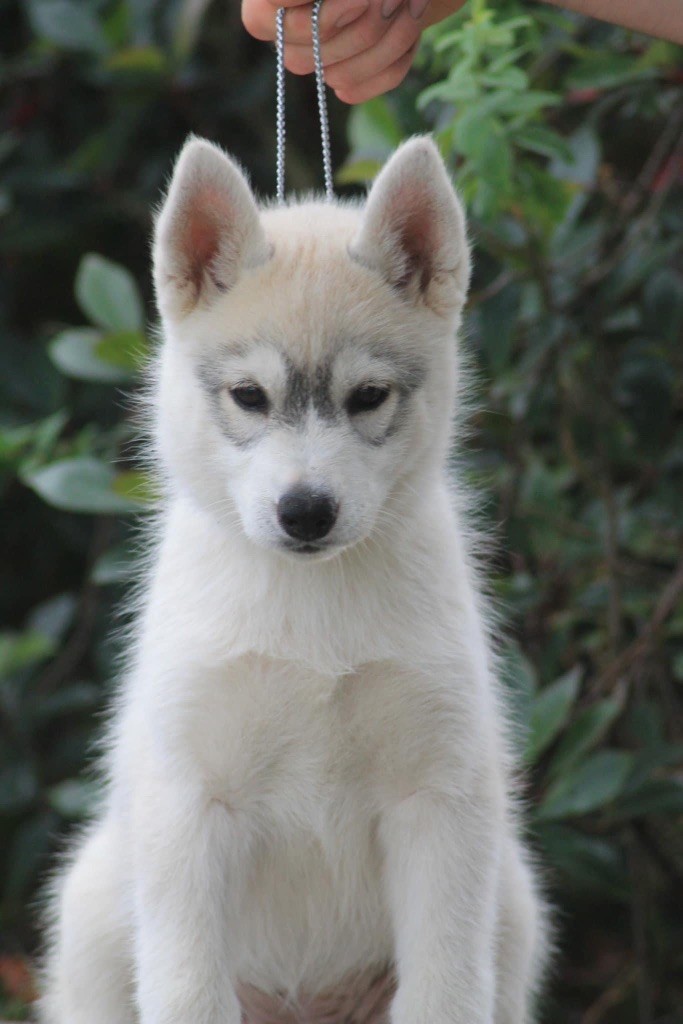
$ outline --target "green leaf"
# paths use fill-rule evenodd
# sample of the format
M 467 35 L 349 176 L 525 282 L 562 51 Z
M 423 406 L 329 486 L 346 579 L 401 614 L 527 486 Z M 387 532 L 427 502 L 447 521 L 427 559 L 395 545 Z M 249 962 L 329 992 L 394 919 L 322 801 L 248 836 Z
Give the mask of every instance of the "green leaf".
M 469 113 L 457 121 L 454 136 L 454 141 L 457 151 L 477 161 L 487 159 L 491 153 L 495 154 L 501 143 L 505 146 L 502 127 L 499 121 L 491 116 L 485 117 L 477 115 L 476 109 L 474 114 Z
M 500 374 L 509 363 L 517 326 L 517 319 L 520 301 L 520 289 L 518 283 L 513 283 L 503 288 L 480 306 L 479 313 L 479 323 L 485 358 L 494 376 Z
M 381 160 L 365 159 L 359 159 L 346 162 L 335 174 L 335 180 L 339 185 L 360 184 L 366 184 L 372 181 L 380 171 L 382 164 Z
M 22 474 L 23 482 L 30 487 L 48 504 L 65 511 L 93 514 L 123 514 L 141 510 L 141 504 L 132 498 L 129 491 L 123 494 L 115 490 L 117 475 L 111 467 L 95 458 L 87 456 L 59 460 L 35 471 Z
M 0 678 L 4 678 L 44 661 L 53 655 L 56 645 L 54 639 L 42 632 L 35 630 L 30 630 L 20 633 L 6 632 L 0 633 Z
M 561 136 L 544 125 L 536 124 L 529 124 L 515 132 L 514 141 L 517 146 L 546 157 L 555 157 L 569 162 L 572 158 L 572 152 L 568 144 Z
M 479 81 L 483 84 L 493 89 L 511 92 L 521 92 L 528 86 L 528 77 L 524 71 L 517 67 L 508 66 L 495 71 L 486 72 L 479 74 Z
M 148 355 L 148 345 L 146 336 L 141 331 L 125 331 L 106 335 L 99 340 L 95 347 L 96 356 L 110 366 L 126 374 L 128 379 L 138 372 L 146 362 Z
M 93 683 L 80 682 L 63 687 L 51 695 L 42 698 L 35 708 L 35 716 L 41 722 L 47 722 L 62 716 L 74 716 L 84 712 L 90 713 L 101 702 L 101 692 Z
M 515 123 L 520 125 L 526 120 L 549 106 L 557 106 L 561 104 L 561 98 L 554 93 L 533 90 L 516 96 L 510 104 L 510 113 L 515 115 Z
M 81 260 L 76 277 L 75 290 L 76 297 L 82 310 L 94 323 L 110 332 L 140 332 L 144 325 L 144 312 L 142 302 L 135 282 L 131 274 L 124 268 L 96 254 L 90 253 Z
M 456 131 L 456 149 L 471 160 L 471 169 L 478 186 L 478 199 L 481 199 L 484 187 L 488 187 L 496 197 L 497 202 L 494 210 L 511 194 L 513 183 L 513 149 L 500 124 L 493 117 L 480 122 L 468 118 L 460 123 L 461 131 Z
M 55 643 L 61 642 L 66 632 L 72 624 L 76 613 L 77 603 L 75 596 L 70 593 L 62 593 L 39 604 L 31 612 L 27 620 L 27 626 L 52 640 Z
M 654 273 L 645 286 L 644 298 L 645 325 L 652 337 L 663 337 L 673 346 L 681 336 L 683 329 L 683 277 L 672 267 L 666 267 Z
M 26 903 L 26 896 L 31 886 L 35 881 L 53 842 L 57 820 L 54 812 L 46 809 L 38 811 L 21 823 L 13 833 L 7 851 L 6 861 L 7 867 L 2 883 L 3 911 L 9 907 L 20 907 Z M 16 1020 L 25 1019 L 23 1015 Z
M 38 457 L 45 458 L 51 454 L 69 418 L 68 412 L 63 409 L 34 425 L 33 444 L 33 454 Z
M 545 861 L 564 876 L 566 881 L 579 890 L 599 894 L 602 899 L 606 894 L 618 900 L 628 900 L 631 892 L 630 880 L 624 859 L 614 842 L 601 838 L 587 835 L 567 826 L 547 823 L 538 826 L 537 837 Z
M 61 410 L 53 415 L 39 422 L 4 430 L 0 429 L 0 464 L 4 464 L 16 471 L 16 462 L 21 463 L 37 458 L 43 460 L 51 454 L 61 432 L 68 420 L 67 411 Z
M 96 562 L 91 573 L 91 581 L 98 585 L 108 585 L 128 582 L 134 578 L 139 561 L 129 549 L 122 546 L 119 546 L 104 553 Z
M 172 45 L 172 51 L 174 56 L 179 63 L 184 63 L 194 50 L 199 34 L 203 18 L 206 12 L 209 0 L 181 0 L 173 9 L 173 21 L 174 27 Z M 139 6 L 139 1 L 133 6 Z
M 634 756 L 633 769 L 624 788 L 624 797 L 637 794 L 650 782 L 657 773 L 670 767 L 683 765 L 683 744 L 661 742 L 654 746 L 648 746 L 638 751 Z
M 66 375 L 77 379 L 105 383 L 120 383 L 130 379 L 130 372 L 101 357 L 98 348 L 102 341 L 102 332 L 89 328 L 74 328 L 62 332 L 49 344 L 48 349 L 50 357 L 57 367 Z
M 143 471 L 133 470 L 119 473 L 113 481 L 113 490 L 117 494 L 130 499 L 138 507 L 152 508 L 159 503 L 159 493 L 157 484 L 152 475 Z
M 32 768 L 26 761 L 16 761 L 0 770 L 0 814 L 15 814 L 26 810 L 35 800 L 38 792 L 38 783 Z
M 501 70 L 513 65 L 517 64 L 520 58 L 530 51 L 531 47 L 527 43 L 511 49 L 506 50 L 491 62 L 489 66 L 489 73 L 495 74 Z
M 607 805 L 619 796 L 625 785 L 633 766 L 634 760 L 633 755 L 623 751 L 609 749 L 598 752 L 583 762 L 574 770 L 551 786 L 537 813 L 538 820 L 555 820 L 583 815 Z
M 581 669 L 576 666 L 555 682 L 541 690 L 532 703 L 529 735 L 527 740 L 526 759 L 533 764 L 540 755 L 552 742 L 561 730 L 569 715 L 578 694 L 582 673 Z
M 68 820 L 80 820 L 89 816 L 95 811 L 101 798 L 101 786 L 89 779 L 68 779 L 50 788 L 47 793 L 47 798 L 50 806 L 64 818 Z
M 549 767 L 549 777 L 556 777 L 564 773 L 587 753 L 603 736 L 619 714 L 623 706 L 623 702 L 613 698 L 608 698 L 582 711 L 563 737 Z
M 61 48 L 100 54 L 106 52 L 108 48 L 106 37 L 99 22 L 88 4 L 74 0 L 30 0 L 28 9 L 31 25 L 37 36 L 47 39 Z
M 567 87 L 571 89 L 585 89 L 590 88 L 601 89 L 614 87 L 652 73 L 645 69 L 638 69 L 632 55 L 602 49 L 590 50 L 584 47 L 579 61 L 569 73 L 566 80 Z
M 550 170 L 554 176 L 588 187 L 594 182 L 598 170 L 601 154 L 600 141 L 593 125 L 584 124 L 571 135 L 568 139 L 564 140 L 569 153 L 565 156 L 558 155 L 552 164 Z
M 385 96 L 379 96 L 355 108 L 350 115 L 348 125 L 348 135 L 353 153 L 363 157 L 374 156 L 383 160 L 402 141 L 403 133 L 400 125 Z
M 518 644 L 509 641 L 502 653 L 501 666 L 501 679 L 507 693 L 513 725 L 520 741 L 526 742 L 526 734 L 532 700 L 537 684 L 535 668 L 522 651 Z
M 154 46 L 141 46 L 139 47 L 130 47 L 119 51 L 108 58 L 105 65 L 108 70 L 119 72 L 152 75 L 160 75 L 168 69 L 168 60 L 163 51 Z
M 665 815 L 669 817 L 683 814 L 683 783 L 674 779 L 653 779 L 646 782 L 635 792 L 626 794 L 619 798 L 611 810 L 611 816 L 619 819 L 640 817 L 652 814 Z
M 417 100 L 417 106 L 419 110 L 424 110 L 431 102 L 440 100 L 449 103 L 459 103 L 472 102 L 478 99 L 479 94 L 474 82 L 464 74 L 464 68 L 458 68 L 459 73 L 451 75 L 444 81 L 438 82 L 422 91 Z

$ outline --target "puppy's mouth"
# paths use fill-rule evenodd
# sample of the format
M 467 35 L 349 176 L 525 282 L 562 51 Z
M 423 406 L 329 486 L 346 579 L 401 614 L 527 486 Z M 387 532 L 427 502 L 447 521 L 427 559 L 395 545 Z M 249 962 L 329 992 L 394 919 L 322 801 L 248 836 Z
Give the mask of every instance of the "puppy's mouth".
M 286 550 L 295 554 L 310 555 L 320 554 L 333 547 L 333 545 L 324 543 L 318 544 L 314 543 L 294 542 L 286 542 L 285 546 Z
M 282 545 L 284 551 L 288 554 L 300 559 L 310 561 L 323 561 L 332 558 L 342 551 L 346 545 L 330 542 L 317 543 L 305 542 L 287 542 Z

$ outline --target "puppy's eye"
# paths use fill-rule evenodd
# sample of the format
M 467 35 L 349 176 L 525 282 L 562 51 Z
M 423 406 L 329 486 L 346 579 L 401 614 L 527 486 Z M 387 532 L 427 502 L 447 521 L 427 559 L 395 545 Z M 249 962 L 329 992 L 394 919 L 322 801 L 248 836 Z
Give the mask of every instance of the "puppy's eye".
M 244 410 L 252 412 L 266 412 L 268 409 L 268 399 L 266 394 L 261 388 L 254 384 L 245 384 L 237 385 L 230 389 L 231 396 L 237 405 Z
M 346 404 L 347 412 L 352 415 L 373 411 L 381 406 L 387 399 L 390 393 L 390 389 L 384 386 L 368 384 L 364 384 L 353 391 L 348 398 Z

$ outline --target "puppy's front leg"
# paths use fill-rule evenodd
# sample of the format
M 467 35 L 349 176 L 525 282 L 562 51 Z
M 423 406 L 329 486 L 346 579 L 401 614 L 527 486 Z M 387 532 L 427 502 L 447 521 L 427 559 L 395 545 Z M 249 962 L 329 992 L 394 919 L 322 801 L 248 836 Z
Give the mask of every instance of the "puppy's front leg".
M 385 877 L 393 920 L 399 985 L 391 1013 L 392 1024 L 493 1024 L 495 990 L 494 963 L 495 896 L 498 865 L 498 828 L 490 802 L 479 796 L 464 797 L 419 791 L 390 808 L 382 818 L 381 833 L 385 851 Z
M 209 800 L 200 787 L 165 779 L 154 784 L 148 779 L 141 783 L 142 793 L 137 793 L 134 830 L 134 854 L 137 999 L 140 1024 L 240 1024 L 240 1010 L 231 975 L 231 944 L 236 931 L 231 928 L 235 915 L 229 893 L 234 892 L 242 862 L 233 820 L 227 808 L 218 802 Z

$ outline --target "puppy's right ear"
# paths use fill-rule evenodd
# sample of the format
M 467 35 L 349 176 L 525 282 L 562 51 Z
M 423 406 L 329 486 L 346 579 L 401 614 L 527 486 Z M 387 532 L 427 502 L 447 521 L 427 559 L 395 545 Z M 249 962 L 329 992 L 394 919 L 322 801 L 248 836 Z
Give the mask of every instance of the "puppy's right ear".
M 412 303 L 424 303 L 439 315 L 459 314 L 465 299 L 469 280 L 470 264 L 464 213 L 436 145 L 429 137 L 415 137 L 402 144 L 381 170 L 370 191 L 360 231 L 351 247 L 351 255 L 362 264 L 380 273 L 396 292 Z
M 170 187 L 156 222 L 154 244 L 154 277 L 158 306 L 161 314 L 175 320 L 180 320 L 199 305 L 208 306 L 218 295 L 233 286 L 242 270 L 266 261 L 269 256 L 269 247 L 264 234 L 254 196 L 242 171 L 220 148 L 202 139 L 192 138 L 185 145 L 176 163 Z

